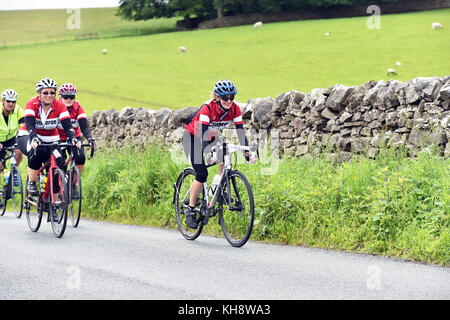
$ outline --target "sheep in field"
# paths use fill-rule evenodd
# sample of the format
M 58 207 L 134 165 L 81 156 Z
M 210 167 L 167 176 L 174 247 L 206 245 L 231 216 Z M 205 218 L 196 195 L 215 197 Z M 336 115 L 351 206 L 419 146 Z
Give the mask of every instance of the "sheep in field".
M 258 22 L 256 22 L 253 26 L 253 28 L 260 28 L 261 27 L 263 23 L 260 21 Z
M 178 49 L 178 51 L 182 53 L 187 51 L 187 50 L 184 46 L 180 46 Z
M 436 22 L 432 23 L 432 29 L 434 30 L 441 29 L 442 27 L 442 26 L 439 22 Z
M 387 75 L 397 75 L 396 71 L 394 69 L 390 68 L 388 68 L 387 71 Z

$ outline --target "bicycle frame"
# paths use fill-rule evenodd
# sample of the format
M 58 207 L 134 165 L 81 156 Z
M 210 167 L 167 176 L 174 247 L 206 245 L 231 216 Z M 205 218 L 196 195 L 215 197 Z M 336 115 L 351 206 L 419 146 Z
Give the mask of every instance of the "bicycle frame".
M 20 178 L 20 173 L 17 164 L 15 156 L 15 150 L 18 149 L 17 144 L 13 146 L 9 147 L 4 147 L 3 150 L 5 150 L 5 157 L 1 160 L 2 168 L 2 175 L 5 170 L 9 172 L 9 180 L 6 184 L 6 177 L 3 177 L 2 181 L 1 190 L 1 200 L 5 206 L 3 209 L 3 213 L 0 211 L 0 216 L 3 215 L 6 209 L 6 203 L 8 199 L 13 198 L 16 193 L 14 189 L 14 182 L 17 178 L 18 187 L 22 190 L 22 182 Z M 14 199 L 13 200 L 15 213 L 19 219 L 22 213 L 22 209 L 20 209 L 19 217 L 17 214 Z M 10 162 L 10 166 L 8 171 L 7 163 L 8 159 Z M 23 199 L 20 200 L 23 202 Z
M 251 151 L 254 149 L 251 147 L 224 143 L 220 146 L 215 146 L 211 148 L 213 154 L 222 149 L 224 156 L 224 166 L 221 175 L 219 183 L 216 188 L 212 196 L 211 201 L 208 192 L 208 187 L 207 182 L 203 183 L 202 190 L 203 188 L 204 199 L 202 200 L 205 202 L 201 204 L 200 211 L 205 210 L 207 211 L 202 214 L 206 219 L 210 216 L 214 216 L 210 214 L 210 212 L 216 204 L 219 197 L 219 191 L 223 183 L 227 183 L 227 177 L 232 168 L 231 154 L 240 150 L 245 151 Z M 175 203 L 175 195 L 179 193 L 179 191 L 177 188 L 177 182 L 174 185 L 175 190 L 174 194 L 173 203 Z M 227 185 L 227 192 L 230 196 L 230 187 L 231 186 Z M 208 168 L 217 164 L 217 163 L 205 166 Z M 185 201 L 187 193 L 182 200 Z M 228 201 L 231 199 L 227 199 Z
M 54 195 L 50 188 L 53 188 L 53 170 L 58 168 L 57 161 L 56 157 L 54 153 L 57 147 L 66 147 L 71 145 L 66 143 L 62 144 L 43 143 L 39 146 L 49 146 L 55 148 L 51 152 L 50 158 L 46 162 L 44 165 L 42 165 L 38 172 L 38 178 L 42 174 L 47 177 L 47 183 L 43 193 L 40 194 L 42 203 L 49 197 L 49 192 L 51 195 L 51 205 L 54 205 L 55 202 Z M 39 203 L 34 203 L 28 197 L 24 200 L 37 207 Z M 47 174 L 43 173 L 46 168 L 47 170 Z
M 15 145 L 11 147 L 5 147 L 4 150 L 8 152 L 9 150 L 10 154 L 8 155 L 6 155 L 2 161 L 2 170 L 4 170 L 7 168 L 6 163 L 9 159 L 11 160 L 10 163 L 10 172 L 13 167 L 17 167 L 17 165 L 15 157 L 15 150 L 19 148 Z
M 212 152 L 217 154 L 217 150 L 221 149 L 223 150 L 224 158 L 224 166 L 220 178 L 220 180 L 212 196 L 211 203 L 209 198 L 207 182 L 203 183 L 203 191 L 206 196 L 206 201 L 208 213 L 213 209 L 218 199 L 220 193 L 219 191 L 224 182 L 226 183 L 227 191 L 228 195 L 230 195 L 230 185 L 226 182 L 228 181 L 226 178 L 228 174 L 232 169 L 231 154 L 240 150 L 245 151 L 250 151 L 251 149 L 250 147 L 224 143 L 223 142 L 222 146 L 216 146 L 212 147 Z M 208 165 L 207 168 L 217 164 Z

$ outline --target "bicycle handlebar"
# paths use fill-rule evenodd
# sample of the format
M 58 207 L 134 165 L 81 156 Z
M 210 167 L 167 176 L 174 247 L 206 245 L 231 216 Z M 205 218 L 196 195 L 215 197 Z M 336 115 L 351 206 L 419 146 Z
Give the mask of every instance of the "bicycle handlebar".
M 11 151 L 11 152 L 15 150 L 16 149 L 18 149 L 18 146 L 16 145 L 9 147 L 2 147 L 0 150 Z
M 222 145 L 217 145 L 212 147 L 211 150 L 214 153 L 224 149 L 228 152 L 226 153 L 233 153 L 241 150 L 244 151 L 251 151 L 253 152 L 257 150 L 256 146 L 245 146 L 227 143 L 223 143 Z
M 220 150 L 225 150 L 224 154 L 230 154 L 239 151 L 245 151 L 256 152 L 257 157 L 259 156 L 257 148 L 257 143 L 253 143 L 251 147 L 249 146 L 245 146 L 227 143 L 223 142 L 222 144 L 218 144 L 210 148 L 213 155 L 212 158 L 217 158 L 217 152 Z M 215 162 L 211 164 L 207 164 L 206 167 L 208 168 L 217 164 L 217 160 Z M 251 162 L 249 163 L 253 163 L 255 162 Z
M 75 145 L 64 142 L 65 143 L 54 142 L 50 143 L 40 142 L 38 146 L 51 147 L 52 150 L 60 147 L 62 148 L 67 147 L 74 147 Z M 90 155 L 89 158 L 92 158 L 94 154 L 95 150 L 95 146 L 93 146 L 90 144 L 82 144 L 81 147 L 90 147 L 91 149 Z M 35 156 L 37 148 L 35 149 L 33 149 L 32 156 Z M 72 152 L 74 151 L 75 149 L 78 154 L 78 148 L 71 148 Z

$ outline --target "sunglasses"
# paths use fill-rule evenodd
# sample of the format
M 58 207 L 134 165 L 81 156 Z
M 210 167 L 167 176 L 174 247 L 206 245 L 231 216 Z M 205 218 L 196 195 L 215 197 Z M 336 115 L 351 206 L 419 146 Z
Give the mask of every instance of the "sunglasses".
M 46 91 L 44 92 L 40 92 L 44 95 L 50 95 L 48 94 L 52 95 L 55 95 L 57 93 L 54 91 L 50 91 L 52 92 Z
M 62 95 L 62 98 L 65 99 L 75 99 L 75 96 L 73 95 Z
M 15 105 L 16 101 L 6 100 L 7 103 L 14 103 Z
M 224 96 L 219 96 L 220 99 L 224 101 L 233 101 L 235 96 L 233 95 L 222 95 Z

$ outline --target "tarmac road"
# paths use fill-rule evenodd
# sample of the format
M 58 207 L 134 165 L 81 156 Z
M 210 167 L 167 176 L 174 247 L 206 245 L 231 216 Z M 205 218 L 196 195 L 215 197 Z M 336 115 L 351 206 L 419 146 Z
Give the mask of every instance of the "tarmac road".
M 60 240 L 53 235 L 50 224 L 44 222 L 36 234 L 29 230 L 25 215 L 19 220 L 8 212 L 0 220 L 0 299 L 154 299 L 161 300 L 186 299 L 190 300 L 219 299 L 247 300 L 350 299 L 450 299 L 450 268 L 439 267 L 374 256 L 300 247 L 264 244 L 250 241 L 242 248 L 232 248 L 224 238 L 215 238 L 202 235 L 195 241 L 186 241 L 178 231 L 82 220 L 76 230 L 69 223 L 66 232 Z

